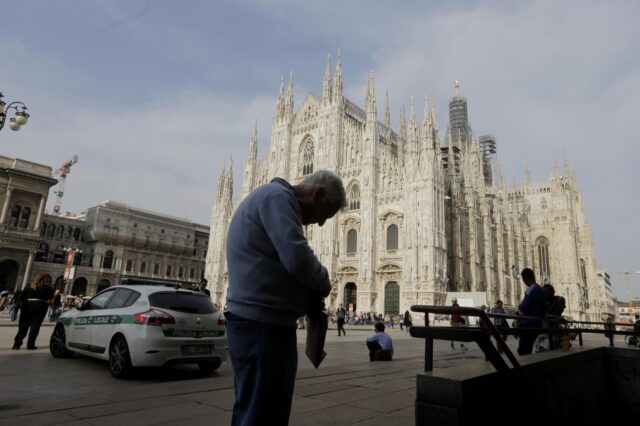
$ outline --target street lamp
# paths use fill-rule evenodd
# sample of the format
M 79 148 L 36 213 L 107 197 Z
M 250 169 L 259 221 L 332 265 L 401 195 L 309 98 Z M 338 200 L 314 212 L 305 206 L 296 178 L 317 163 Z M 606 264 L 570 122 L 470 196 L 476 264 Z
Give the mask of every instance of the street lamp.
M 10 108 L 11 109 L 15 110 L 14 116 L 10 118 L 10 122 L 9 127 L 14 131 L 18 131 L 23 126 L 27 124 L 30 115 L 26 112 L 27 108 L 25 104 L 18 101 L 12 102 L 7 105 L 2 99 L 3 97 L 2 93 L 0 93 L 0 130 L 2 130 L 8 116 Z

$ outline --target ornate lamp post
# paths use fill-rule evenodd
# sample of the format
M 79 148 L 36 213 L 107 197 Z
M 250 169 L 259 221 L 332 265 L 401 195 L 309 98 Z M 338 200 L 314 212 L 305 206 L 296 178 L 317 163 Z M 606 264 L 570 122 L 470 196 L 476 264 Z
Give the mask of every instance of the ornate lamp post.
M 3 97 L 2 93 L 0 93 L 0 130 L 2 130 L 11 109 L 15 110 L 14 116 L 10 118 L 10 122 L 9 127 L 14 131 L 18 131 L 22 126 L 27 124 L 29 116 L 30 115 L 26 112 L 27 108 L 25 104 L 18 101 L 12 102 L 7 105 L 2 99 Z

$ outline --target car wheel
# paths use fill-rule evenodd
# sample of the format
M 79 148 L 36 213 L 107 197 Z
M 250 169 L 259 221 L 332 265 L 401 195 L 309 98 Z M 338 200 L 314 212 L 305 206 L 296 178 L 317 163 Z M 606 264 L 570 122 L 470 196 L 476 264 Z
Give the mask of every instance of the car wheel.
M 126 340 L 122 335 L 118 335 L 113 340 L 110 346 L 109 353 L 109 365 L 111 373 L 115 378 L 123 379 L 129 376 L 133 367 L 132 366 L 128 346 Z
M 58 358 L 67 358 L 73 355 L 73 352 L 69 351 L 66 347 L 66 335 L 65 330 L 63 324 L 59 323 L 56 326 L 51 336 L 49 345 L 50 351 L 53 357 Z
M 221 366 L 221 362 L 218 358 L 217 360 L 204 362 L 200 362 L 197 364 L 201 371 L 207 374 L 211 374 Z

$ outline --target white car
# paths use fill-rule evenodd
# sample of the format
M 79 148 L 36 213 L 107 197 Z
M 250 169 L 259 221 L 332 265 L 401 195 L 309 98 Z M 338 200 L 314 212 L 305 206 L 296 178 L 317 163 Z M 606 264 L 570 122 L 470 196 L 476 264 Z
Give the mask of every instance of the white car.
M 212 373 L 227 359 L 227 345 L 224 316 L 216 308 L 207 295 L 166 285 L 137 285 L 119 285 L 106 289 L 78 307 L 62 314 L 57 323 L 50 339 L 50 352 L 55 358 L 69 357 L 75 352 L 109 361 L 110 371 L 115 378 L 123 378 L 128 376 L 133 367 L 150 366 L 165 366 L 174 364 L 195 363 L 205 372 Z

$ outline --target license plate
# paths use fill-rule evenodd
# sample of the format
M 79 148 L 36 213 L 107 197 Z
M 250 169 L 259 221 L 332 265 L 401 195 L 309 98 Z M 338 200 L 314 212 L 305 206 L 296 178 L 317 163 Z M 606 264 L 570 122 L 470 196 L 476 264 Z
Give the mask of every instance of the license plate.
M 213 345 L 183 345 L 181 348 L 182 355 L 197 355 L 208 354 L 212 353 L 213 349 Z

